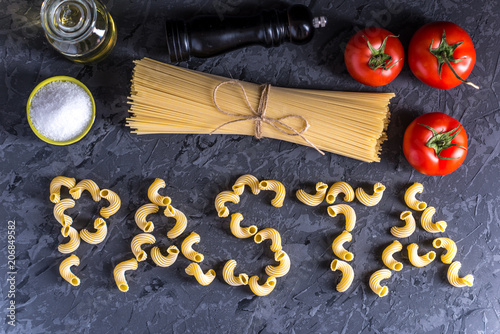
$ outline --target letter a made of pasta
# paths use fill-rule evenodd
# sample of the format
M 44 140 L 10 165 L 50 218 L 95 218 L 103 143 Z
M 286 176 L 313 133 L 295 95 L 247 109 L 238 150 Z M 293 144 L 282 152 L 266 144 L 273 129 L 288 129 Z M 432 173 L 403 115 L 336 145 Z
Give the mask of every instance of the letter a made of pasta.
M 309 194 L 300 188 L 296 193 L 297 199 L 303 203 L 309 206 L 317 206 L 322 203 L 326 195 L 326 191 L 328 190 L 328 185 L 322 182 L 318 182 L 316 185 L 316 193 L 314 194 Z
M 438 233 L 443 232 L 446 230 L 447 224 L 445 221 L 439 221 L 435 223 L 432 222 L 432 218 L 436 211 L 434 207 L 430 206 L 432 207 L 427 207 L 422 214 L 421 219 L 421 224 L 423 229 L 430 233 Z
M 168 267 L 172 265 L 176 260 L 179 254 L 179 250 L 175 245 L 171 245 L 167 250 L 168 255 L 167 256 L 163 256 L 160 251 L 159 247 L 156 246 L 152 248 L 151 253 L 151 257 L 154 262 L 157 266 L 164 267 Z
M 264 229 L 259 231 L 254 237 L 254 241 L 258 244 L 259 244 L 265 240 L 270 239 L 272 242 L 270 247 L 271 251 L 276 252 L 280 251 L 282 249 L 281 238 L 280 233 L 276 230 L 272 228 L 266 228 Z
M 474 286 L 473 285 L 474 279 L 473 275 L 469 274 L 462 278 L 458 276 L 458 273 L 461 267 L 461 263 L 459 261 L 455 261 L 450 265 L 447 273 L 447 277 L 450 284 L 456 287 Z
M 336 288 L 338 292 L 343 292 L 347 290 L 351 285 L 353 281 L 354 277 L 354 272 L 352 267 L 346 262 L 339 260 L 336 259 L 331 262 L 330 268 L 333 272 L 338 270 L 342 272 L 342 277 L 340 281 L 337 285 Z
M 291 266 L 291 262 L 289 257 L 285 251 L 281 250 L 277 252 L 276 252 L 274 256 L 275 257 L 275 261 L 280 262 L 280 264 L 276 266 L 272 266 L 270 265 L 266 266 L 265 271 L 267 275 L 272 276 L 277 278 L 280 277 L 285 276 L 289 271 Z
M 73 208 L 75 205 L 75 201 L 71 199 L 66 198 L 61 200 L 56 204 L 54 206 L 53 212 L 54 216 L 59 223 L 63 226 L 68 226 L 72 224 L 73 223 L 73 219 L 68 215 L 64 213 L 66 209 Z
M 340 213 L 344 215 L 346 221 L 345 226 L 345 230 L 349 232 L 353 230 L 355 226 L 356 222 L 356 214 L 353 208 L 350 206 L 346 204 L 339 204 L 337 205 L 332 205 L 327 208 L 327 212 L 331 217 L 335 217 Z
M 238 263 L 234 260 L 228 260 L 224 266 L 223 271 L 223 278 L 226 283 L 232 286 L 248 285 L 249 278 L 247 274 L 243 273 L 241 273 L 237 276 L 234 275 L 234 271 L 237 264 Z
M 93 181 L 89 179 L 84 179 L 86 180 L 82 180 L 76 184 L 73 188 L 69 190 L 70 195 L 76 200 L 80 198 L 83 191 L 86 190 L 91 194 L 93 200 L 97 202 L 101 200 L 100 191 L 100 190 L 97 184 Z
M 234 184 L 232 188 L 234 193 L 238 195 L 238 196 L 242 194 L 244 190 L 245 185 L 249 186 L 251 190 L 254 195 L 258 195 L 260 192 L 259 184 L 259 180 L 255 177 L 254 176 L 249 174 L 246 174 L 239 177 Z
M 109 206 L 101 208 L 100 212 L 101 216 L 107 219 L 108 218 L 114 214 L 119 210 L 121 206 L 121 202 L 120 198 L 116 193 L 112 191 L 107 189 L 104 189 L 100 191 L 100 196 L 105 199 L 109 202 Z
M 67 187 L 65 188 L 71 189 L 75 186 L 76 182 L 75 178 L 71 178 L 63 176 L 58 176 L 51 180 L 49 189 L 50 193 L 50 201 L 54 203 L 58 203 L 60 200 L 60 190 L 62 186 Z
M 244 228 L 240 226 L 240 223 L 243 219 L 243 215 L 240 213 L 235 213 L 231 215 L 231 219 L 230 228 L 232 234 L 236 237 L 241 239 L 243 238 L 247 238 L 251 237 L 256 234 L 258 230 L 257 226 L 253 225 Z
M 398 271 L 402 270 L 403 266 L 403 264 L 402 263 L 397 261 L 393 258 L 393 254 L 401 251 L 402 250 L 402 246 L 400 242 L 396 240 L 395 241 L 385 248 L 382 254 L 382 259 L 384 264 L 389 268 L 393 270 Z
M 276 278 L 272 276 L 268 277 L 265 283 L 261 285 L 260 286 L 258 282 L 260 277 L 256 276 L 252 276 L 249 280 L 248 284 L 251 290 L 255 295 L 260 296 L 265 296 L 271 293 L 274 289 L 276 285 Z
M 181 251 L 184 256 L 188 259 L 197 262 L 202 262 L 204 259 L 204 255 L 192 249 L 193 244 L 198 243 L 199 243 L 201 239 L 199 235 L 197 233 L 193 232 L 189 235 L 189 236 L 185 238 L 181 245 Z
M 94 222 L 94 229 L 96 229 L 96 232 L 90 232 L 86 229 L 81 230 L 80 233 L 80 238 L 84 241 L 90 244 L 98 244 L 102 242 L 106 238 L 107 232 L 107 226 L 105 221 L 101 218 L 97 218 Z
M 422 211 L 428 206 L 425 202 L 417 200 L 416 198 L 416 194 L 418 193 L 422 193 L 424 188 L 422 184 L 418 183 L 415 183 L 407 189 L 404 196 L 405 203 L 406 203 L 408 207 L 417 211 Z
M 131 244 L 131 249 L 135 257 L 138 262 L 141 262 L 147 259 L 147 255 L 145 251 L 140 248 L 144 244 L 153 244 L 156 242 L 156 238 L 151 234 L 147 233 L 140 233 L 133 238 Z
M 171 198 L 167 196 L 162 196 L 158 193 L 160 189 L 165 188 L 166 184 L 164 180 L 159 178 L 156 178 L 153 182 L 148 189 L 148 197 L 151 202 L 159 206 L 166 206 L 171 203 Z
M 72 273 L 71 268 L 73 266 L 79 266 L 80 262 L 80 260 L 76 255 L 72 254 L 67 258 L 62 261 L 59 267 L 59 272 L 63 279 L 64 279 L 72 285 L 74 286 L 78 286 L 80 284 L 80 280 L 77 276 Z
M 354 199 L 355 195 L 355 193 L 353 189 L 348 183 L 341 181 L 342 182 L 337 182 L 332 185 L 328 191 L 326 195 L 326 202 L 329 204 L 333 204 L 335 201 L 338 194 L 342 193 L 346 196 L 344 196 L 344 201 L 349 202 L 350 202 Z
M 264 180 L 259 183 L 259 188 L 262 190 L 267 190 L 274 191 L 276 194 L 271 203 L 274 207 L 282 207 L 285 197 L 286 193 L 284 185 L 280 182 L 275 180 Z
M 153 203 L 150 203 L 143 205 L 139 208 L 137 210 L 134 217 L 136 223 L 139 228 L 145 232 L 149 233 L 153 231 L 154 229 L 154 225 L 152 221 L 147 221 L 147 216 L 151 214 L 156 213 L 159 211 L 159 206 Z
M 384 192 L 386 188 L 382 183 L 376 183 L 374 186 L 374 193 L 371 195 L 367 194 L 362 188 L 357 188 L 355 192 L 356 196 L 356 197 L 363 205 L 368 206 L 373 206 L 379 203 L 382 198 Z
M 421 256 L 418 255 L 418 251 L 419 247 L 416 243 L 413 243 L 407 246 L 409 259 L 412 265 L 416 267 L 421 267 L 425 266 L 429 264 L 435 259 L 436 255 L 434 251 L 431 251 Z
M 446 264 L 451 264 L 457 252 L 457 247 L 454 241 L 448 238 L 442 237 L 433 240 L 433 244 L 434 248 L 444 248 L 446 249 L 446 253 L 442 255 L 441 256 L 441 261 Z
M 134 258 L 127 260 L 120 263 L 116 265 L 113 272 L 114 278 L 116 283 L 119 290 L 123 292 L 127 292 L 129 290 L 129 286 L 126 280 L 125 273 L 127 271 L 131 270 L 135 270 L 138 268 L 138 264 L 137 259 Z
M 229 214 L 229 210 L 225 205 L 226 202 L 231 202 L 236 204 L 240 202 L 240 197 L 232 191 L 222 191 L 216 196 L 215 203 L 215 207 L 218 213 L 219 218 L 220 217 L 227 217 Z
M 165 216 L 174 218 L 176 221 L 174 227 L 167 232 L 167 237 L 171 239 L 174 239 L 181 235 L 185 230 L 187 226 L 187 219 L 185 215 L 179 210 L 175 209 L 170 203 L 164 211 Z
M 416 225 L 415 220 L 411 212 L 409 211 L 405 211 L 400 214 L 400 219 L 405 221 L 405 225 L 401 227 L 393 226 L 390 231 L 392 235 L 398 238 L 403 238 L 408 237 L 413 234 L 416 228 Z
M 65 254 L 74 252 L 79 247 L 80 243 L 80 237 L 78 231 L 74 228 L 70 226 L 66 226 L 62 228 L 62 233 L 64 237 L 68 237 L 69 235 L 70 240 L 66 243 L 64 244 L 59 244 L 58 249 L 61 253 Z
M 198 283 L 203 286 L 206 286 L 213 282 L 214 278 L 215 280 L 216 275 L 215 271 L 213 269 L 209 269 L 205 275 L 198 263 L 191 263 L 185 270 L 186 274 L 191 275 L 189 276 L 194 276 Z
M 343 231 L 340 235 L 336 237 L 332 243 L 332 248 L 333 252 L 335 255 L 343 260 L 348 261 L 352 261 L 354 258 L 354 254 L 348 251 L 344 248 L 343 244 L 352 240 L 352 235 L 347 231 Z
M 375 271 L 371 276 L 369 281 L 369 285 L 373 292 L 375 292 L 379 297 L 383 297 L 387 295 L 389 291 L 389 289 L 385 286 L 381 286 L 380 283 L 382 280 L 390 278 L 392 274 L 390 270 L 386 269 L 382 269 Z

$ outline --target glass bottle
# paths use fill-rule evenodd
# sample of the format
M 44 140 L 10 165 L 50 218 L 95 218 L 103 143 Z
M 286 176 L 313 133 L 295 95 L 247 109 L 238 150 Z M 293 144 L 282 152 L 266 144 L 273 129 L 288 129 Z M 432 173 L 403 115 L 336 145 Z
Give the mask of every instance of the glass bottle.
M 47 39 L 53 47 L 67 58 L 75 62 L 89 64 L 96 63 L 102 60 L 109 55 L 116 43 L 117 38 L 115 25 L 112 18 L 103 4 L 97 0 L 45 0 L 42 5 L 41 10 L 41 23 Z

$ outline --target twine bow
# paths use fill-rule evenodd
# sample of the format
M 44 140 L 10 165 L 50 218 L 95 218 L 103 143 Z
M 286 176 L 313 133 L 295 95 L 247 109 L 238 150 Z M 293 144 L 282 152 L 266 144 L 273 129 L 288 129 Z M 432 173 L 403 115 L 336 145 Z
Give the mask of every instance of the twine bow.
M 213 99 L 215 107 L 222 113 L 229 116 L 237 117 L 239 118 L 222 124 L 209 133 L 212 134 L 221 128 L 227 125 L 238 122 L 247 121 L 255 121 L 255 137 L 260 140 L 263 136 L 262 131 L 262 124 L 266 123 L 272 126 L 280 132 L 290 136 L 299 136 L 312 147 L 316 149 L 320 154 L 325 155 L 322 151 L 304 136 L 310 125 L 308 121 L 303 117 L 299 115 L 290 115 L 279 118 L 272 118 L 266 116 L 267 107 L 271 86 L 270 84 L 265 84 L 260 97 L 258 109 L 256 110 L 251 106 L 245 90 L 242 84 L 235 80 L 231 80 L 227 81 L 223 81 L 216 86 L 213 92 Z M 221 109 L 218 104 L 216 98 L 218 90 L 224 85 L 231 84 L 240 87 L 244 96 L 248 108 L 252 111 L 253 115 L 247 115 L 227 112 Z M 303 121 L 304 125 L 300 130 L 297 130 L 283 122 L 290 118 L 295 118 Z M 283 128 L 287 129 L 288 131 L 283 130 Z

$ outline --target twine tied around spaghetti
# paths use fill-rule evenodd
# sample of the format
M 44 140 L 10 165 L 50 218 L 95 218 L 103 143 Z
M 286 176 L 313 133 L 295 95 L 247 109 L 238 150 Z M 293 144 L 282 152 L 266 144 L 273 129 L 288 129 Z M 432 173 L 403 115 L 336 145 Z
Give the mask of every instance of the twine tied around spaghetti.
M 262 131 L 262 124 L 266 123 L 272 126 L 277 130 L 284 134 L 291 136 L 299 136 L 307 143 L 321 154 L 325 155 L 320 149 L 304 136 L 304 134 L 310 126 L 309 122 L 302 116 L 298 115 L 290 115 L 279 118 L 272 118 L 266 116 L 267 107 L 271 86 L 270 84 L 263 85 L 258 108 L 256 111 L 251 105 L 245 90 L 242 84 L 236 80 L 228 80 L 220 83 L 216 86 L 213 92 L 213 99 L 215 108 L 222 113 L 229 116 L 238 117 L 237 119 L 223 123 L 209 133 L 212 134 L 222 127 L 233 123 L 247 121 L 255 121 L 255 137 L 260 140 L 263 136 Z M 253 115 L 247 115 L 227 112 L 221 109 L 218 104 L 216 98 L 218 90 L 224 85 L 231 84 L 240 87 L 247 105 L 250 110 L 252 111 Z M 303 121 L 304 125 L 299 131 L 283 122 L 285 120 L 290 118 L 295 118 Z M 282 128 L 289 130 L 287 131 L 283 130 Z

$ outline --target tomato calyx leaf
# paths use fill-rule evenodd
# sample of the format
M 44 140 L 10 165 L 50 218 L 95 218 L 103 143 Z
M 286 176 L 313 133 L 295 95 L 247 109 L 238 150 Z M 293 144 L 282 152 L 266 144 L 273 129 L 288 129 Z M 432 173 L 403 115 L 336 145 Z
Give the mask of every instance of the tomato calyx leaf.
M 384 70 L 389 70 L 401 60 L 401 59 L 394 61 L 390 55 L 385 53 L 385 49 L 388 37 L 393 37 L 398 38 L 398 36 L 390 35 L 386 36 L 384 40 L 379 49 L 375 49 L 371 44 L 365 35 L 361 36 L 366 40 L 368 47 L 372 54 L 369 60 L 368 65 L 372 70 L 376 70 L 380 68 Z
M 453 139 L 459 134 L 462 129 L 460 124 L 455 128 L 447 132 L 438 132 L 433 128 L 427 125 L 420 123 L 417 124 L 423 126 L 432 132 L 433 136 L 427 141 L 426 146 L 435 150 L 436 155 L 439 159 L 450 160 L 455 160 L 460 158 L 454 158 L 444 157 L 440 155 L 442 151 L 448 148 L 453 147 L 459 147 L 465 150 L 468 150 L 463 146 L 452 143 Z

